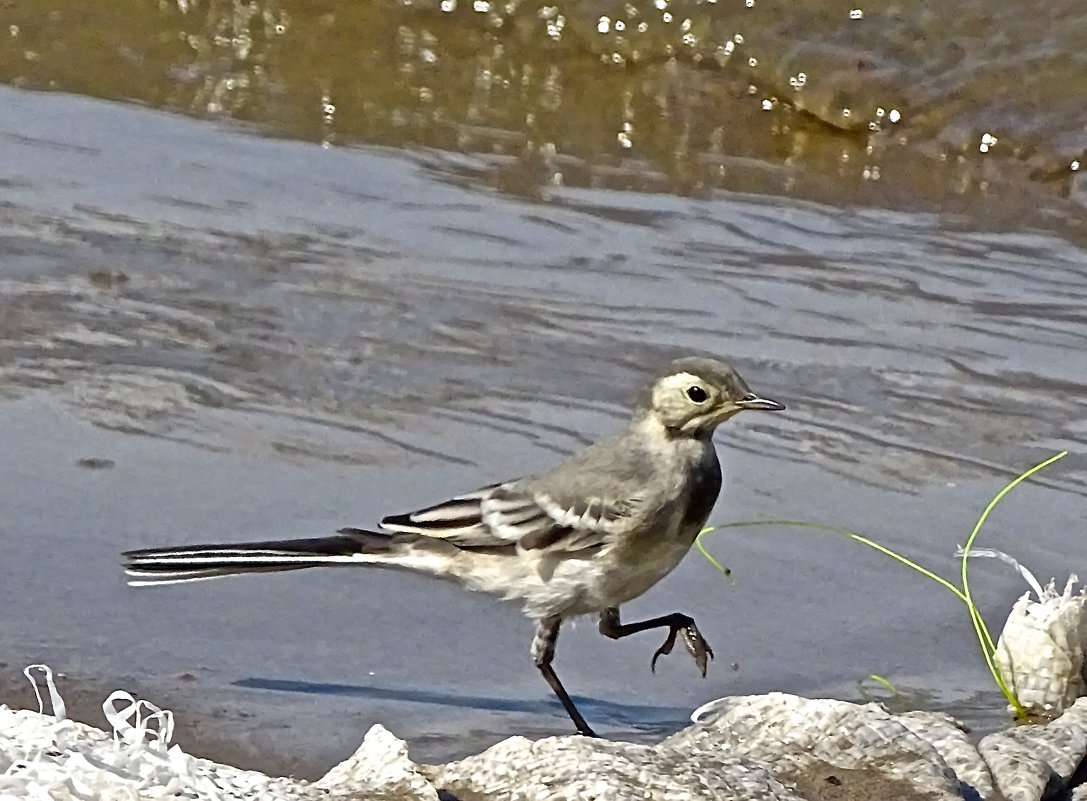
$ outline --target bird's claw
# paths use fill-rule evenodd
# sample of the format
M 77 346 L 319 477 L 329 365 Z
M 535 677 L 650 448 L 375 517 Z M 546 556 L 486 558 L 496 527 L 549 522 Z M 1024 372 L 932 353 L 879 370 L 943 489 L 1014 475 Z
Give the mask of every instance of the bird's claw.
M 665 641 L 655 652 L 651 662 L 651 671 L 655 673 L 655 666 L 659 657 L 670 654 L 675 644 L 678 634 L 682 634 L 685 647 L 692 656 L 702 676 L 705 677 L 707 673 L 708 661 L 714 658 L 714 652 L 699 631 L 693 620 L 688 618 L 686 622 L 672 626 Z

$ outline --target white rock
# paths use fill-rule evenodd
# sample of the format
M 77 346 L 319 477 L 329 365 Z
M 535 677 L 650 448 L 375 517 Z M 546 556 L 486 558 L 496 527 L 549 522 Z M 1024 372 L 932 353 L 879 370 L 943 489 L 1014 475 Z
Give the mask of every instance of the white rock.
M 333 768 L 314 784 L 318 787 L 334 790 L 339 794 L 347 792 L 358 793 L 369 799 L 391 798 L 400 801 L 438 801 L 437 791 L 409 758 L 407 744 L 392 734 L 381 725 L 374 725 L 366 734 L 362 743 L 353 755 Z

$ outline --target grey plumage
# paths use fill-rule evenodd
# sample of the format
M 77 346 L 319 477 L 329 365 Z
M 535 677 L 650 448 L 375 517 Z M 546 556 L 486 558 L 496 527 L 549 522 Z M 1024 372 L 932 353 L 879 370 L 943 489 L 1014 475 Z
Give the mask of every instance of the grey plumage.
M 668 627 L 669 637 L 653 658 L 669 652 L 680 633 L 703 673 L 712 652 L 690 618 L 679 613 L 639 623 L 621 624 L 618 607 L 648 590 L 679 564 L 707 519 L 721 488 L 721 470 L 711 438 L 716 426 L 745 409 L 778 410 L 783 405 L 754 395 L 732 367 L 711 359 L 693 357 L 673 361 L 640 393 L 631 420 L 622 431 L 582 450 L 545 472 L 489 486 L 416 511 L 384 518 L 381 532 L 342 528 L 337 536 L 310 539 L 143 549 L 124 553 L 126 570 L 133 584 L 175 583 L 249 572 L 269 572 L 321 566 L 368 565 L 425 572 L 518 603 L 538 625 L 532 648 L 534 660 L 582 734 L 592 734 L 550 666 L 562 620 L 582 614 L 600 615 L 600 632 L 614 639 L 655 627 Z

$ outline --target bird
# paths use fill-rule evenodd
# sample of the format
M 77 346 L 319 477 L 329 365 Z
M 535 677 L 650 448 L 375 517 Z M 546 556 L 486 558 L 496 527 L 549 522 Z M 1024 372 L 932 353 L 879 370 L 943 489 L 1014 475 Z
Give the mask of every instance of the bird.
M 690 615 L 678 612 L 636 622 L 621 622 L 620 606 L 642 595 L 675 569 L 694 543 L 717 500 L 722 484 L 722 472 L 712 437 L 718 426 L 744 410 L 781 411 L 785 405 L 754 393 L 730 364 L 704 356 L 688 356 L 670 361 L 641 389 L 626 427 L 540 472 L 487 486 L 411 512 L 384 517 L 378 530 L 344 528 L 331 536 L 256 542 L 157 547 L 126 551 L 122 556 L 130 585 L 143 586 L 196 581 L 238 574 L 272 572 L 327 566 L 369 566 L 425 573 L 518 604 L 535 625 L 530 656 L 581 735 L 597 736 L 567 692 L 553 667 L 560 625 L 574 617 L 596 615 L 600 634 L 615 640 L 653 629 L 668 629 L 667 637 L 651 658 L 652 671 L 660 657 L 671 653 L 679 636 L 704 678 L 713 652 Z

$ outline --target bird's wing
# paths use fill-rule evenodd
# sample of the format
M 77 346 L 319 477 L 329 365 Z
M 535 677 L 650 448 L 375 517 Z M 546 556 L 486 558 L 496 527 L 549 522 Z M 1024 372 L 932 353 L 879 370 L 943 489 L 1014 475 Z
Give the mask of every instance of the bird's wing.
M 599 498 L 588 492 L 559 492 L 553 489 L 547 490 L 530 480 L 493 485 L 417 511 L 385 518 L 380 525 L 388 531 L 412 533 L 447 540 L 460 547 L 473 548 L 516 545 L 525 550 L 546 551 L 578 551 L 602 544 L 607 535 L 620 529 L 642 501 L 637 498 Z

